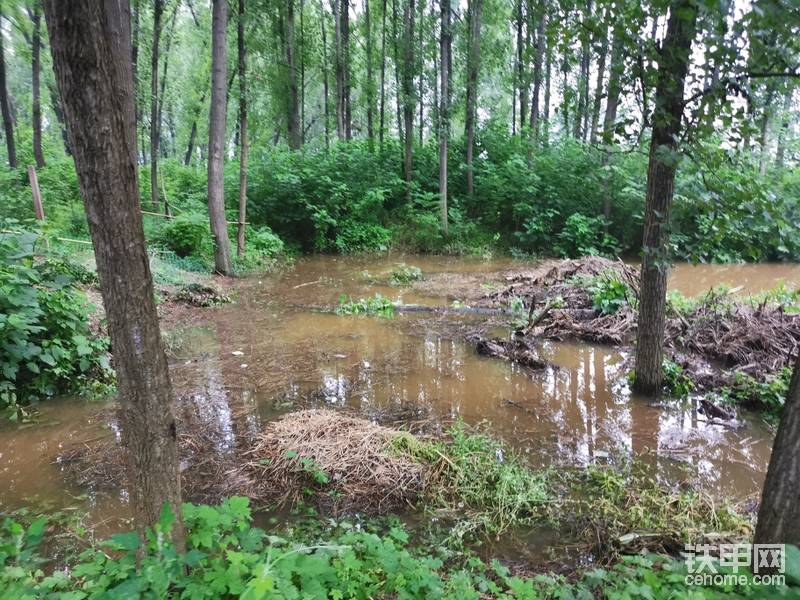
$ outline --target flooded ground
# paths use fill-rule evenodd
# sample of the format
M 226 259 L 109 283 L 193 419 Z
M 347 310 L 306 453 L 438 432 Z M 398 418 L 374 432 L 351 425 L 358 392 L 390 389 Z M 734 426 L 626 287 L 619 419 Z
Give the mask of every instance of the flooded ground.
M 773 435 L 757 417 L 748 417 L 742 430 L 707 424 L 691 405 L 655 404 L 629 394 L 623 365 L 624 355 L 610 348 L 578 343 L 542 342 L 541 353 L 552 366 L 536 374 L 496 359 L 479 357 L 462 339 L 463 332 L 482 324 L 476 316 L 403 313 L 392 319 L 341 316 L 312 310 L 308 306 L 333 306 L 342 292 L 356 298 L 380 294 L 405 303 L 443 305 L 457 299 L 450 290 L 437 294 L 431 287 L 395 287 L 375 282 L 400 261 L 420 267 L 427 274 L 455 273 L 486 289 L 503 280 L 503 271 L 520 266 L 513 261 L 419 257 L 356 258 L 314 257 L 299 259 L 293 267 L 271 276 L 246 280 L 238 286 L 235 304 L 186 312 L 163 324 L 173 380 L 182 410 L 190 410 L 221 436 L 220 453 L 230 449 L 244 430 L 254 431 L 279 412 L 307 404 L 349 407 L 371 414 L 390 407 L 414 405 L 445 421 L 460 417 L 471 423 L 488 422 L 492 431 L 529 457 L 534 466 L 579 465 L 638 457 L 650 463 L 660 478 L 677 483 L 687 481 L 729 498 L 743 499 L 759 491 L 766 469 Z M 124 490 L 106 491 L 80 489 L 67 484 L 55 459 L 66 446 L 115 433 L 97 403 L 65 399 L 41 404 L 40 424 L 21 426 L 0 424 L 0 511 L 23 506 L 89 508 L 94 522 L 112 530 L 127 514 Z M 671 275 L 670 286 L 692 296 L 720 283 L 743 288 L 741 293 L 754 293 L 784 281 L 789 285 L 800 285 L 800 265 L 678 266 Z

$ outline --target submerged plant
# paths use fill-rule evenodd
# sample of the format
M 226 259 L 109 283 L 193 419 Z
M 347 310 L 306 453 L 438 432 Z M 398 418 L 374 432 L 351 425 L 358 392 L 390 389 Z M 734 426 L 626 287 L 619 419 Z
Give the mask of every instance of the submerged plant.
M 345 294 L 340 295 L 339 302 L 336 313 L 342 315 L 373 315 L 386 318 L 390 318 L 394 316 L 395 306 L 390 300 L 376 293 L 374 297 L 366 299 L 362 298 L 356 301 Z
M 423 276 L 422 270 L 418 267 L 403 263 L 399 263 L 391 272 L 390 277 L 390 282 L 394 285 L 406 285 L 414 281 L 422 280 Z

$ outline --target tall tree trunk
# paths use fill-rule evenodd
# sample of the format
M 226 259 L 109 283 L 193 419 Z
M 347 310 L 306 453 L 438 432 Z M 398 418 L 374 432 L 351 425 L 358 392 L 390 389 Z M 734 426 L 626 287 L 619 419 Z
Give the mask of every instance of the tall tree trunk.
M 366 58 L 366 90 L 367 113 L 367 136 L 370 150 L 374 150 L 374 97 L 373 72 L 373 49 L 371 24 L 369 4 L 370 6 L 370 0 L 364 0 L 365 16 Z
M 403 92 L 404 140 L 404 176 L 406 184 L 406 197 L 410 202 L 411 194 L 413 149 L 414 94 L 414 16 L 415 9 L 414 0 L 407 0 L 404 9 L 404 54 L 403 77 Z
M 41 90 L 40 80 L 41 66 L 40 56 L 41 46 L 41 15 L 39 2 L 37 0 L 34 4 L 31 16 L 33 25 L 32 40 L 32 113 L 33 147 L 34 155 L 37 168 L 42 169 L 45 165 L 45 161 L 42 149 L 42 127 L 41 104 L 40 90 Z
M 519 104 L 519 130 L 521 134 L 525 128 L 526 118 L 526 113 L 528 101 L 528 83 L 525 70 L 525 65 L 528 58 L 528 52 L 527 43 L 528 37 L 525 33 L 525 24 L 523 10 L 523 4 L 524 0 L 517 0 L 516 9 L 516 44 L 517 48 L 516 59 L 516 76 L 518 88 Z
M 239 158 L 240 162 L 239 169 L 239 193 L 237 243 L 237 256 L 241 258 L 245 251 L 245 231 L 247 196 L 247 173 L 249 146 L 248 135 L 247 108 L 246 46 L 245 34 L 246 14 L 245 0 L 238 0 L 237 46 L 238 52 L 239 109 L 239 139 L 240 147 Z
M 66 119 L 93 244 L 112 346 L 122 413 L 122 440 L 129 453 L 132 504 L 136 525 L 140 532 L 158 522 L 165 503 L 177 518 L 171 531 L 179 552 L 184 549 L 176 426 L 171 407 L 173 396 L 166 357 L 162 346 L 140 210 L 131 61 L 130 12 L 127 3 L 116 0 L 44 0 L 44 10 L 50 38 L 54 68 L 65 109 Z
M 337 136 L 340 141 L 346 139 L 345 116 L 344 67 L 342 45 L 342 34 L 341 3 L 347 0 L 332 0 L 332 4 L 334 19 L 334 37 L 335 57 L 334 61 L 336 100 Z
M 3 41 L 4 35 L 1 27 L 0 29 L 0 110 L 2 114 L 3 123 L 7 149 L 7 155 L 9 166 L 14 170 L 17 166 L 17 161 L 15 144 L 14 139 L 14 128 L 6 77 L 5 58 Z M 2 22 L 2 14 L 0 11 L 0 25 Z
M 157 210 L 159 205 L 158 184 L 158 160 L 159 138 L 158 105 L 158 81 L 160 36 L 162 27 L 161 25 L 165 0 L 153 0 L 153 30 L 151 52 L 150 109 L 150 198 L 153 209 Z
M 156 123 L 157 133 L 159 144 L 162 148 L 162 154 L 166 156 L 163 149 L 163 145 L 161 140 L 163 107 L 165 102 L 168 76 L 169 57 L 173 39 L 178 9 L 177 3 L 172 14 L 163 57 L 162 70 L 159 95 L 156 102 L 158 106 Z M 167 202 L 165 197 L 165 214 L 169 214 Z
M 440 130 L 438 135 L 439 139 L 439 185 L 442 229 L 445 236 L 448 236 L 448 145 L 450 133 L 450 73 L 452 41 L 451 20 L 451 9 L 450 0 L 440 0 L 441 23 L 440 40 L 440 105 L 439 114 Z
M 660 393 L 662 385 L 662 365 L 665 319 L 666 292 L 668 269 L 667 243 L 670 208 L 673 196 L 677 162 L 674 157 L 681 128 L 684 90 L 697 17 L 697 7 L 694 0 L 672 0 L 667 30 L 659 59 L 658 72 L 648 170 L 637 338 L 634 390 L 642 394 L 655 395 Z
M 785 159 L 785 153 L 790 124 L 790 115 L 792 99 L 794 90 L 791 86 L 787 86 L 784 97 L 784 102 L 781 126 L 778 135 L 776 151 L 776 158 L 775 163 L 777 168 L 783 168 Z
M 586 122 L 586 117 L 588 109 L 589 83 L 590 51 L 590 37 L 587 25 L 587 22 L 590 18 L 592 10 L 592 0 L 587 0 L 585 12 L 582 19 L 583 26 L 581 51 L 580 56 L 580 72 L 578 86 L 578 103 L 574 125 L 573 136 L 577 139 L 585 139 L 587 131 L 584 126 Z
M 471 199 L 474 195 L 474 182 L 473 161 L 475 130 L 475 123 L 477 115 L 477 103 L 478 81 L 480 58 L 480 35 L 483 0 L 469 0 L 468 9 L 468 29 L 469 33 L 467 69 L 466 103 L 465 126 L 466 150 L 466 172 L 467 194 Z
M 595 144 L 597 140 L 597 133 L 600 116 L 603 93 L 603 85 L 605 70 L 608 48 L 608 29 L 605 25 L 605 30 L 600 34 L 602 35 L 598 57 L 596 85 L 591 117 L 590 143 Z
M 65 152 L 68 156 L 72 156 L 72 152 L 66 128 L 65 117 L 60 97 L 59 91 L 54 83 L 47 81 L 48 89 L 51 101 L 52 109 L 56 117 L 60 130 Z
M 322 45 L 323 94 L 324 110 L 324 116 L 325 148 L 328 149 L 330 144 L 330 121 L 329 114 L 330 110 L 329 97 L 329 73 L 328 58 L 327 37 L 325 25 L 326 16 L 323 1 L 320 0 L 320 5 Z
M 139 96 L 138 73 L 139 38 L 141 17 L 140 4 L 141 0 L 133 0 L 133 28 L 131 57 L 135 114 L 136 122 L 135 124 L 137 133 L 140 125 L 140 101 Z M 141 148 L 141 156 L 145 154 L 144 148 Z M 139 150 L 137 150 L 137 159 L 139 155 Z
M 301 146 L 305 144 L 306 125 L 305 110 L 305 46 L 304 20 L 305 4 L 304 0 L 300 0 L 300 49 L 299 53 L 300 57 L 300 84 L 299 88 L 300 94 L 300 98 L 299 102 L 300 106 L 300 138 Z
M 761 499 L 754 539 L 754 544 L 789 544 L 800 545 L 800 354 L 798 354 L 780 422 L 774 443 Z
M 419 125 L 418 129 L 419 137 L 419 144 L 421 148 L 424 143 L 424 49 L 423 35 L 424 31 L 424 0 L 418 0 L 417 4 L 419 9 L 418 18 L 418 59 L 417 64 L 419 76 L 418 83 L 418 95 L 417 93 L 419 112 Z
M 208 167 L 208 200 L 210 223 L 215 243 L 215 271 L 223 275 L 232 276 L 233 272 L 225 211 L 224 194 L 224 147 L 226 136 L 227 96 L 227 42 L 228 0 L 212 0 L 212 55 L 211 100 L 209 120 Z
M 344 123 L 345 139 L 349 140 L 352 139 L 352 117 L 351 94 L 351 74 L 350 33 L 349 4 L 351 0 L 340 0 L 342 10 L 340 16 L 342 20 L 341 27 L 341 35 L 343 63 L 343 93 Z
M 381 39 L 381 58 L 380 81 L 380 98 L 379 121 L 379 146 L 383 148 L 385 132 L 385 83 L 386 61 L 386 30 L 387 0 L 382 0 L 382 16 Z
M 759 172 L 762 177 L 766 174 L 769 152 L 769 134 L 771 126 L 774 109 L 773 105 L 775 93 L 774 84 L 768 83 L 767 92 L 763 108 L 763 113 L 759 128 L 759 141 L 760 145 L 759 162 Z
M 613 36 L 606 104 L 603 123 L 603 136 L 602 140 L 605 145 L 609 145 L 613 143 L 614 139 L 614 131 L 621 90 L 621 78 L 623 71 L 624 64 L 623 47 L 623 37 L 620 23 L 615 23 L 613 30 Z
M 398 28 L 398 16 L 397 3 L 401 0 L 392 0 L 392 15 L 393 49 L 393 57 L 395 76 L 395 93 L 396 115 L 398 136 L 401 141 L 404 140 L 402 110 L 402 89 L 400 75 L 399 43 L 398 42 L 399 35 Z
M 287 123 L 287 131 L 289 147 L 293 150 L 299 150 L 302 143 L 300 127 L 299 104 L 299 98 L 294 43 L 294 0 L 286 0 L 285 32 L 284 36 L 285 54 L 288 72 Z
M 204 88 L 199 101 L 194 111 L 193 118 L 190 130 L 190 134 L 184 161 L 184 165 L 187 166 L 190 164 L 196 145 L 197 132 L 198 130 L 197 123 L 201 113 L 203 105 L 205 101 L 207 90 Z
M 549 143 L 550 113 L 551 87 L 552 63 L 552 46 L 545 35 L 544 39 L 546 63 L 545 71 L 544 94 L 544 103 L 542 116 L 543 124 L 543 142 L 546 147 Z M 547 3 L 545 2 L 543 9 L 543 18 L 547 19 Z
M 534 69 L 533 77 L 534 81 L 530 117 L 530 128 L 534 141 L 538 142 L 540 136 L 539 109 L 542 81 L 542 71 L 546 39 L 545 38 L 546 16 L 546 0 L 542 0 L 540 7 L 541 14 L 539 15 L 536 32 L 535 46 Z

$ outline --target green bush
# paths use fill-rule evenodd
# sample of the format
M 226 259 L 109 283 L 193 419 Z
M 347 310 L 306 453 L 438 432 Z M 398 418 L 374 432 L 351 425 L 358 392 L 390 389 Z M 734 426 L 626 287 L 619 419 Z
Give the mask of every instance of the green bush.
M 86 315 L 88 310 L 85 297 L 75 286 L 69 269 L 53 269 L 50 262 L 38 264 L 33 261 L 33 247 L 38 235 L 32 233 L 0 234 L 0 375 L 0 408 L 11 409 L 11 416 L 16 418 L 18 408 L 36 400 L 55 395 L 84 391 L 96 382 L 111 382 L 107 340 L 93 337 L 89 331 Z
M 205 256 L 212 252 L 211 236 L 208 217 L 200 213 L 184 213 L 164 223 L 157 236 L 157 241 L 166 248 L 174 252 L 177 256 L 182 258 L 190 256 Z

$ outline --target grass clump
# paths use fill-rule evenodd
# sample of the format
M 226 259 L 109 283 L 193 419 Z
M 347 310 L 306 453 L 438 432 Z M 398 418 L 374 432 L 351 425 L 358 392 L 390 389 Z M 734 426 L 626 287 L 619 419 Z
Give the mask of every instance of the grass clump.
M 713 394 L 724 403 L 729 404 L 737 404 L 756 408 L 775 418 L 780 416 L 787 396 L 792 374 L 791 368 L 785 366 L 775 374 L 761 381 L 743 372 L 735 372 L 732 384 L 723 387 Z
M 551 499 L 549 487 L 549 471 L 535 471 L 524 465 L 521 459 L 488 434 L 470 429 L 461 421 L 452 426 L 443 440 L 421 441 L 410 436 L 399 437 L 394 442 L 395 449 L 429 466 L 422 498 L 428 507 L 456 517 L 458 523 L 452 532 L 459 536 L 478 531 L 497 535 L 514 526 L 530 524 L 544 516 L 546 506 Z
M 400 263 L 391 271 L 389 279 L 392 285 L 407 285 L 415 281 L 423 280 L 423 273 L 420 268 L 412 265 L 408 265 L 404 263 Z
M 395 307 L 390 300 L 377 292 L 374 297 L 354 301 L 351 297 L 345 294 L 340 295 L 338 307 L 335 312 L 340 315 L 372 315 L 386 318 L 390 318 L 394 316 Z

